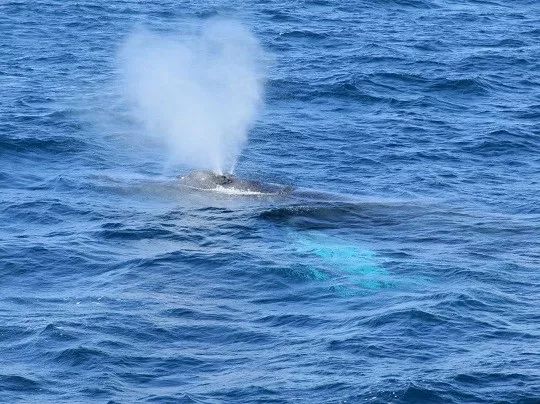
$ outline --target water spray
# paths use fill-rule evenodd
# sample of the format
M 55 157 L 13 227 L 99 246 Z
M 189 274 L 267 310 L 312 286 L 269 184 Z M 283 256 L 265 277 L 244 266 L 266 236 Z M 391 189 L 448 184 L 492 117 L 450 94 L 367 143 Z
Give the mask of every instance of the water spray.
M 261 64 L 263 53 L 259 43 L 252 33 L 239 23 L 225 20 L 214 20 L 203 23 L 196 32 L 180 34 L 159 34 L 144 30 L 139 30 L 129 35 L 120 50 L 119 57 L 125 95 L 134 116 L 146 133 L 159 140 L 166 148 L 168 155 L 173 161 L 194 169 L 211 170 L 219 174 L 228 174 L 232 173 L 262 104 L 263 86 L 263 75 Z

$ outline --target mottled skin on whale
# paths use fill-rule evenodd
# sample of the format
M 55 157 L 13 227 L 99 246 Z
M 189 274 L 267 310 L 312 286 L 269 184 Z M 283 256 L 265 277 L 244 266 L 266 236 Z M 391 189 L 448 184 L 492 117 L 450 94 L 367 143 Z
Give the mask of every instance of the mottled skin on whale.
M 194 171 L 180 178 L 181 185 L 193 189 L 207 191 L 226 191 L 250 194 L 277 194 L 292 192 L 292 187 L 284 187 L 272 184 L 264 184 L 257 181 L 242 180 L 230 174 L 221 174 L 210 171 L 203 170 L 201 171 Z

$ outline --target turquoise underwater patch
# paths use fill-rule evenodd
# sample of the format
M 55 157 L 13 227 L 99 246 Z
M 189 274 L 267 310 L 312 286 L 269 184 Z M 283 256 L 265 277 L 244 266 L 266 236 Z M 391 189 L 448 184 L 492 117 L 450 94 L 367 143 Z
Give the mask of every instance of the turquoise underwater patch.
M 346 295 L 355 294 L 362 291 L 377 290 L 390 287 L 391 283 L 388 271 L 382 267 L 374 251 L 367 249 L 340 238 L 320 233 L 295 233 L 290 235 L 294 244 L 295 251 L 310 261 L 310 265 L 314 273 L 313 278 L 319 280 L 334 280 L 333 288 Z

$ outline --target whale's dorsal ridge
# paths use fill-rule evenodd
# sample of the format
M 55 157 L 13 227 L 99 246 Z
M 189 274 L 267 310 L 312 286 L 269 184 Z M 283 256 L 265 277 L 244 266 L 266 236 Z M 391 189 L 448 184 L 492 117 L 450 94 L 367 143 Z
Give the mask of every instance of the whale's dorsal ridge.
M 221 174 L 206 170 L 200 170 L 194 171 L 180 178 L 180 182 L 182 185 L 192 189 L 207 191 L 227 191 L 227 193 L 232 193 L 248 195 L 269 194 L 281 194 L 289 189 L 270 184 L 265 184 L 255 181 L 242 180 L 231 174 Z

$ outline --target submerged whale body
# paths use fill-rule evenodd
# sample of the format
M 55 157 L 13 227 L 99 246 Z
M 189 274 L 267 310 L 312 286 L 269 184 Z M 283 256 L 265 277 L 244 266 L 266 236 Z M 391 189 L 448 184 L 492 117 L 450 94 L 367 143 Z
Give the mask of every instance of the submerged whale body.
M 230 174 L 220 174 L 209 171 L 194 171 L 180 178 L 180 183 L 182 186 L 197 190 L 206 191 L 212 191 L 233 194 L 255 195 L 266 194 L 278 194 L 290 192 L 292 189 L 289 187 L 284 187 L 272 184 L 264 184 L 257 181 L 242 180 Z

